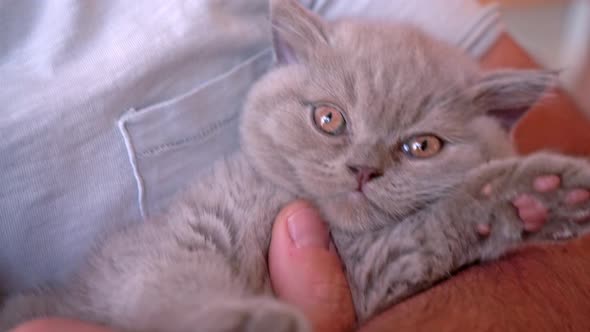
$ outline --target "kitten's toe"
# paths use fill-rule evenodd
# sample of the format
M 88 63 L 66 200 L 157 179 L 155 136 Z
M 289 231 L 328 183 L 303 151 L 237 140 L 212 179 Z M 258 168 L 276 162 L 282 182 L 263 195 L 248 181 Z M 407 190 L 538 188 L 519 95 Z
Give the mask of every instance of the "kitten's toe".
M 590 229 L 590 201 L 587 203 L 573 207 L 572 206 L 564 205 L 557 206 L 550 211 L 549 219 L 538 233 L 538 238 L 555 241 L 567 240 L 587 233 Z
M 227 301 L 211 305 L 201 316 L 197 325 L 202 331 L 225 332 L 231 332 L 235 331 L 246 332 L 272 331 L 281 332 L 310 332 L 311 329 L 306 319 L 297 311 L 294 308 L 275 299 L 269 298 L 254 298 L 250 299 L 246 299 Z
M 561 178 L 557 175 L 543 175 L 536 177 L 533 181 L 533 187 L 537 192 L 542 193 L 546 193 L 555 191 L 560 188 Z
M 247 327 L 244 331 L 252 332 L 265 331 L 288 332 L 307 332 L 311 330 L 307 322 L 299 313 L 295 312 L 292 308 L 277 301 L 272 300 L 264 306 L 258 308 L 252 312 Z
M 590 191 L 585 189 L 574 189 L 567 193 L 565 200 L 566 205 L 573 207 L 577 205 L 585 203 L 589 201 L 590 201 Z
M 491 225 L 488 223 L 479 223 L 477 224 L 476 225 L 476 230 L 479 235 L 483 237 L 488 237 L 491 233 Z
M 529 194 L 521 194 L 511 202 L 518 211 L 518 215 L 523 224 L 523 229 L 527 232 L 536 232 L 542 229 L 547 220 L 549 215 L 549 211 L 540 200 Z
M 564 222 L 573 222 L 582 225 L 586 224 L 590 222 L 590 190 L 575 188 L 577 189 L 571 189 L 562 195 L 562 201 L 555 204 L 554 209 L 555 219 Z

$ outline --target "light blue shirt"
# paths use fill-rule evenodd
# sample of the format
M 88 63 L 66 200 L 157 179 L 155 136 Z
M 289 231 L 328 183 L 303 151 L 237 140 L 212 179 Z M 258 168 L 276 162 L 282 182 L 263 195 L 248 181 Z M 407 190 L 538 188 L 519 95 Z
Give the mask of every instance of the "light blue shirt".
M 216 0 L 79 1 L 75 0 L 7 0 L 0 3 L 0 290 L 17 291 L 54 280 L 62 280 L 84 259 L 97 235 L 124 224 L 139 222 L 161 211 L 187 182 L 215 160 L 238 148 L 237 123 L 241 105 L 249 86 L 271 65 L 265 0 L 231 0 L 231 5 L 219 6 Z M 303 2 L 325 17 L 360 16 L 416 22 L 436 36 L 461 46 L 475 56 L 481 55 L 498 36 L 500 29 L 496 7 L 481 7 L 471 0 L 325 0 Z

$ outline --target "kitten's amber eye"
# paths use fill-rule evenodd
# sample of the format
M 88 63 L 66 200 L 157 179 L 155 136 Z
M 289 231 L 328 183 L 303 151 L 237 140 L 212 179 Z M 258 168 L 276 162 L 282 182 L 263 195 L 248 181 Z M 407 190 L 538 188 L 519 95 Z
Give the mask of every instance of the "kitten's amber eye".
M 314 107 L 313 112 L 313 118 L 316 126 L 322 131 L 330 135 L 338 135 L 342 133 L 346 127 L 346 122 L 343 115 L 340 111 L 333 107 L 325 105 Z
M 443 141 L 436 136 L 432 135 L 422 135 L 411 138 L 402 144 L 402 150 L 407 154 L 413 157 L 420 158 L 426 158 L 431 157 L 439 153 L 443 146 Z

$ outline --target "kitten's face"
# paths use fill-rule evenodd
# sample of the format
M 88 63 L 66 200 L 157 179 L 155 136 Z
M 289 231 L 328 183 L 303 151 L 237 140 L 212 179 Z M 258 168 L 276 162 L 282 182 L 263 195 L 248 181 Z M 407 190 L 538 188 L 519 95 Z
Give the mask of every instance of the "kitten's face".
M 261 174 L 276 183 L 307 198 L 313 199 L 334 227 L 350 231 L 371 229 L 396 221 L 440 198 L 461 180 L 467 171 L 487 160 L 509 154 L 511 150 L 506 131 L 472 98 L 483 96 L 471 88 L 482 78 L 475 65 L 458 51 L 431 40 L 413 28 L 380 24 L 367 24 L 343 22 L 326 25 L 290 1 L 274 1 L 273 6 L 289 7 L 287 13 L 275 8 L 275 20 L 282 20 L 286 41 L 277 41 L 277 56 L 282 63 L 254 87 L 248 101 L 242 127 L 244 149 Z

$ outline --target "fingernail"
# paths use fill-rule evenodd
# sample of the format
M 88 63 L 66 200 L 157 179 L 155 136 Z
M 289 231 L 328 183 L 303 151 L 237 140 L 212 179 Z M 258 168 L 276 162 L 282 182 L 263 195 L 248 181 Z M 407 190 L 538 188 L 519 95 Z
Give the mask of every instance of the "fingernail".
M 305 208 L 291 215 L 287 220 L 287 225 L 289 234 L 294 243 L 297 248 L 317 248 L 328 249 L 330 241 L 328 228 L 324 223 L 315 209 Z
M 540 176 L 535 179 L 533 185 L 536 191 L 541 192 L 549 192 L 558 189 L 560 185 L 560 179 L 558 176 L 554 175 L 548 175 L 544 176 Z

